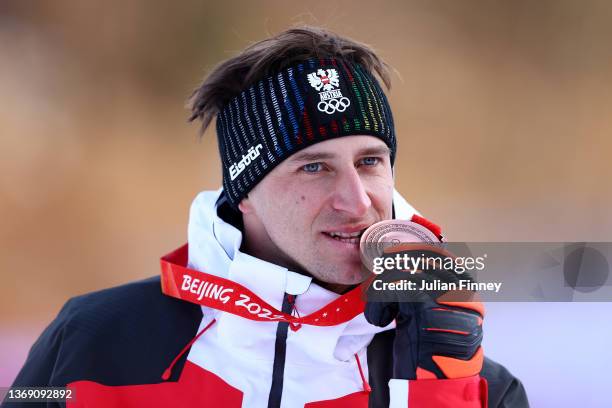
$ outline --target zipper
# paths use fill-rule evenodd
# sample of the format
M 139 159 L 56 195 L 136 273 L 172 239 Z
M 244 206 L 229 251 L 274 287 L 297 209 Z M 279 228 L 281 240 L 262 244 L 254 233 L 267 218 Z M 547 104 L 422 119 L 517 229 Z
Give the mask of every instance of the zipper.
M 272 375 L 272 382 L 269 395 L 268 404 L 268 408 L 280 408 L 283 387 L 284 373 L 286 354 L 286 344 L 289 326 L 289 322 L 279 322 L 277 327 L 275 345 L 275 350 Z M 285 293 L 283 299 L 283 303 L 281 309 L 283 313 L 291 314 L 293 310 L 296 296 Z

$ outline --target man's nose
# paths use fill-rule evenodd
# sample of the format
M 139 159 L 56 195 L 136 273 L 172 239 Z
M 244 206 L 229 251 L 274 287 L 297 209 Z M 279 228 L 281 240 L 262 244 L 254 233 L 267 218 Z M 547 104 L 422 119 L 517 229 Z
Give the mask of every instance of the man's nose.
M 336 182 L 332 196 L 332 207 L 336 210 L 342 211 L 352 216 L 358 217 L 365 215 L 372 204 L 363 182 L 357 170 L 354 168 L 340 172 Z

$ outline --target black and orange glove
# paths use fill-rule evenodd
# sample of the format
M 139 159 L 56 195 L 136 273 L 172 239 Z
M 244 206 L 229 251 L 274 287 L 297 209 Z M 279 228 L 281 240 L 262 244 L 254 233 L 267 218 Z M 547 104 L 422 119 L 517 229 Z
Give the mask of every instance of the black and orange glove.
M 482 303 L 474 301 L 456 301 L 457 297 L 438 290 L 420 292 L 411 299 L 397 297 L 384 302 L 370 301 L 365 306 L 365 318 L 372 324 L 383 327 L 396 320 L 396 334 L 394 344 L 394 358 L 393 377 L 397 379 L 417 380 L 424 379 L 449 379 L 469 377 L 479 374 L 483 363 L 483 354 L 481 343 L 483 334 L 482 325 L 484 314 L 484 307 Z M 451 271 L 429 270 L 411 274 L 396 271 L 391 281 L 396 281 L 399 273 L 409 278 L 420 288 L 422 281 L 457 282 L 461 279 L 468 279 L 467 274 L 459 275 Z

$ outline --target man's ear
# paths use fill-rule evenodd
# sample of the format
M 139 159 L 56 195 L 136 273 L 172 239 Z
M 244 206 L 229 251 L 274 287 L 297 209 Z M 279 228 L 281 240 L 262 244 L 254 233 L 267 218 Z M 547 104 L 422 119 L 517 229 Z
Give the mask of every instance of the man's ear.
M 247 196 L 241 200 L 239 204 L 238 205 L 238 209 L 244 214 L 246 214 L 254 212 L 254 208 L 252 203 L 249 198 L 248 193 Z

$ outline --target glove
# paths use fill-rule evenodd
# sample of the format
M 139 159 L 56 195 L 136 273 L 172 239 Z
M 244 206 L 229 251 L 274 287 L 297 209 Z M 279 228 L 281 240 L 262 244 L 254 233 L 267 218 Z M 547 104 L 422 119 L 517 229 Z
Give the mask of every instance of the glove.
M 367 320 L 372 324 L 383 327 L 396 320 L 396 333 L 393 352 L 393 378 L 410 380 L 431 379 L 451 379 L 469 377 L 479 374 L 483 365 L 482 336 L 482 325 L 484 314 L 484 304 L 473 301 L 456 301 L 440 290 L 435 289 L 428 291 L 417 291 L 409 301 L 395 297 L 381 302 L 369 301 L 366 305 L 364 313 Z M 448 283 L 470 278 L 466 273 L 459 275 L 453 271 L 441 270 L 427 270 L 411 274 L 404 272 L 394 271 L 389 275 L 394 282 L 401 273 L 401 278 L 410 280 L 416 283 L 416 288 L 420 288 L 422 280 L 430 283 L 436 281 Z M 393 255 L 406 250 L 389 248 L 388 254 Z M 427 250 L 428 256 L 434 254 L 445 258 L 449 255 Z M 416 251 L 407 251 L 408 255 L 417 256 Z M 378 278 L 385 279 L 386 272 Z M 424 253 L 419 249 L 418 254 Z

